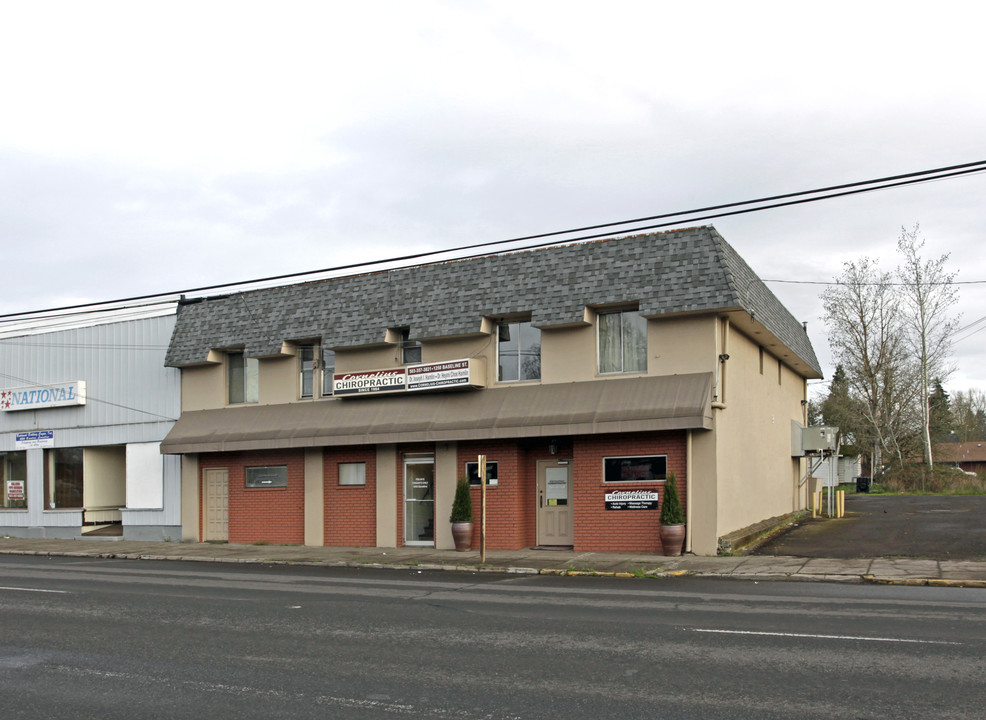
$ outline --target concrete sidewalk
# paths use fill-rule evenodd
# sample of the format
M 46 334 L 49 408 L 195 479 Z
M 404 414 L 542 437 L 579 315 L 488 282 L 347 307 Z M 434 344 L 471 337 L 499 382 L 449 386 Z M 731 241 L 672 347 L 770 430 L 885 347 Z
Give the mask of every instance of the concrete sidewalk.
M 685 576 L 769 580 L 785 580 L 953 586 L 986 588 L 986 562 L 895 558 L 845 559 L 772 556 L 700 557 L 696 556 L 666 557 L 661 555 L 579 552 L 568 550 L 525 549 L 514 551 L 489 551 L 483 564 L 478 551 L 460 552 L 427 548 L 371 548 L 120 541 L 32 539 L 0 537 L 0 554 L 267 564 L 296 564 L 331 567 L 367 567 L 531 574 L 616 576 L 623 577 L 674 577 Z

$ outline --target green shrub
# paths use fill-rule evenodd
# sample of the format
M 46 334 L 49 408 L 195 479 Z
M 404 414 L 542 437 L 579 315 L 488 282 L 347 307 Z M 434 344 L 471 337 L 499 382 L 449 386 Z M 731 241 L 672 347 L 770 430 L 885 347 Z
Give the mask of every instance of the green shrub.
M 665 489 L 663 501 L 661 506 L 660 521 L 662 525 L 668 525 L 683 524 L 685 520 L 683 511 L 676 487 L 676 479 L 674 473 L 669 473 L 665 482 Z
M 473 517 L 471 491 L 468 480 L 464 477 L 458 481 L 450 515 L 450 522 L 454 523 L 461 522 L 471 522 Z

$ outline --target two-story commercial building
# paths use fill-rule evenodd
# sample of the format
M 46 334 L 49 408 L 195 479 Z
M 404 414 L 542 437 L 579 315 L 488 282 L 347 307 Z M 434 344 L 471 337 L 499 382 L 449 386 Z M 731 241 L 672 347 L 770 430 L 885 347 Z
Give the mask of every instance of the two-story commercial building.
M 806 380 L 822 374 L 805 330 L 712 226 L 486 256 L 252 291 L 186 302 L 180 308 L 166 363 L 181 370 L 182 414 L 162 445 L 162 452 L 182 455 L 182 518 L 186 539 L 357 546 L 453 546 L 448 516 L 458 478 L 470 477 L 478 503 L 478 455 L 487 457 L 487 547 L 567 546 L 592 551 L 661 551 L 658 508 L 665 482 L 674 477 L 687 514 L 687 551 L 715 555 L 720 535 L 806 506 L 807 490 L 799 486 L 803 461 L 791 456 L 791 422 L 805 422 Z
M 71 313 L 47 313 L 0 323 L 0 533 L 21 537 L 180 540 L 180 459 L 160 453 L 160 444 L 180 413 L 180 372 L 164 365 L 165 353 L 176 322 L 176 301 Z

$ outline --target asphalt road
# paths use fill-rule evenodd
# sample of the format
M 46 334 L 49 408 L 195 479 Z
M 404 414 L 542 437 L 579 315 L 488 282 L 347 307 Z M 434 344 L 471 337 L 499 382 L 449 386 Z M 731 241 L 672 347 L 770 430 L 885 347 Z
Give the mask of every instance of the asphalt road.
M 247 566 L 12 556 L 0 558 L 0 706 L 3 718 L 404 718 L 471 720 L 529 718 L 982 718 L 986 673 L 986 590 L 803 583 L 512 576 L 466 573 Z
M 768 542 L 753 553 L 759 555 L 788 555 L 800 557 L 851 558 L 884 557 L 929 558 L 941 560 L 986 560 L 986 496 L 915 496 L 848 494 L 846 498 L 846 518 L 830 520 L 826 518 L 807 521 Z

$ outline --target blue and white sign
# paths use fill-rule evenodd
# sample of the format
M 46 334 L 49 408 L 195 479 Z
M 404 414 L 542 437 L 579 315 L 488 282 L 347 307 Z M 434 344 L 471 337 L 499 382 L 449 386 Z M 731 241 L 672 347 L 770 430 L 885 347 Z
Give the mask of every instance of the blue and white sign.
M 15 450 L 21 450 L 43 448 L 54 448 L 54 432 L 50 430 L 47 431 L 33 431 L 17 433 L 15 437 Z
M 86 382 L 81 380 L 72 382 L 14 388 L 0 389 L 0 411 L 32 410 L 77 405 L 86 405 Z

